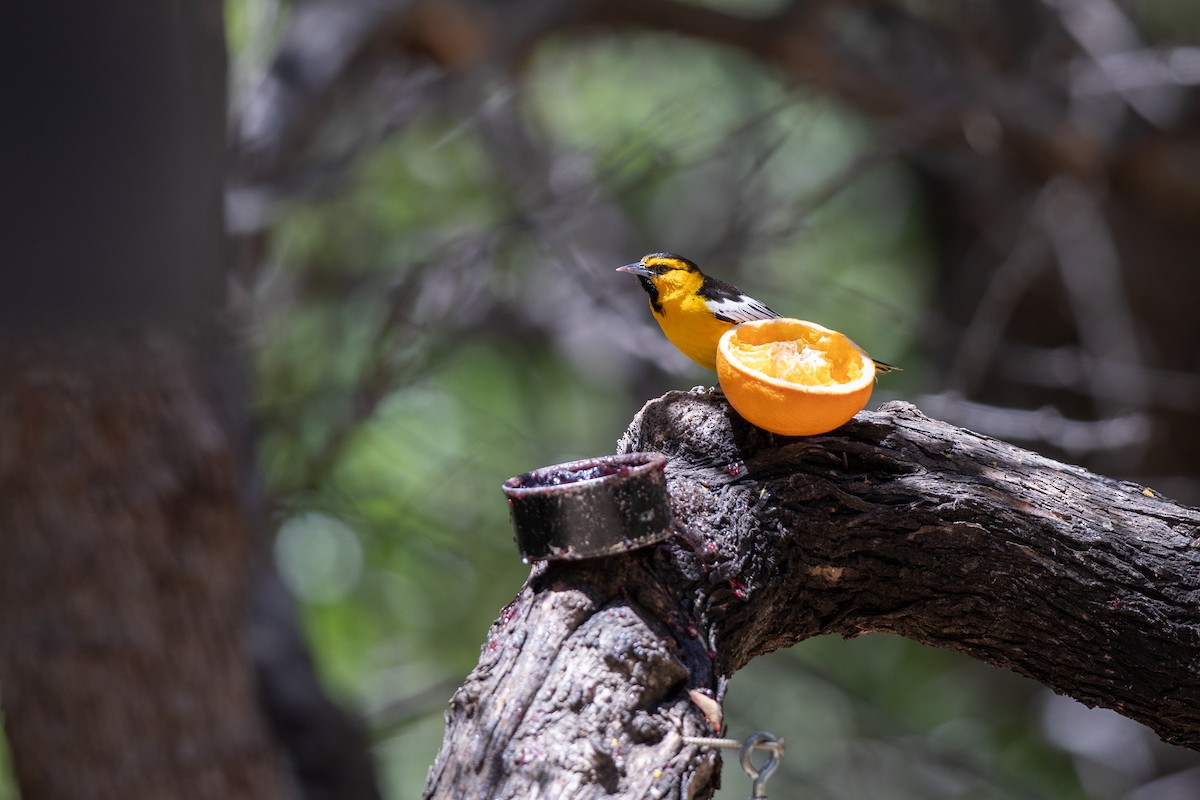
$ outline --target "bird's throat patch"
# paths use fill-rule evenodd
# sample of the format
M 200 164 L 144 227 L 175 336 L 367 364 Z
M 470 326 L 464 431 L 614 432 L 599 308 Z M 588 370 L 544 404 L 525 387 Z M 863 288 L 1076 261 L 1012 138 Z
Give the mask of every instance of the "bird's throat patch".
M 642 286 L 649 296 L 652 310 L 660 316 L 663 312 L 663 305 L 660 299 L 658 289 L 650 279 L 644 276 L 638 276 L 638 279 Z

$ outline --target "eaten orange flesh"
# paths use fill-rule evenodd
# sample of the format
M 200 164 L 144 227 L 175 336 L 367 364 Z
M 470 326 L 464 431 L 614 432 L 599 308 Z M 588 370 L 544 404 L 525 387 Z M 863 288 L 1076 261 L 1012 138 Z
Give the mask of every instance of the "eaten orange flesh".
M 718 344 L 716 366 L 719 383 L 729 402 L 740 415 L 752 424 L 777 434 L 792 436 L 812 435 L 831 431 L 848 421 L 867 404 L 874 384 L 875 369 L 873 360 L 846 336 L 811 322 L 796 319 L 780 318 L 748 322 L 735 326 L 724 333 Z

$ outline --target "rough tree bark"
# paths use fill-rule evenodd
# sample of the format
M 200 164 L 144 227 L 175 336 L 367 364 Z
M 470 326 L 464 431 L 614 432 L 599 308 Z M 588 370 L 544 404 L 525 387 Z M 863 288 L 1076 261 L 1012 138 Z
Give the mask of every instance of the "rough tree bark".
M 0 359 L 5 381 L 0 394 L 0 529 L 4 536 L 4 558 L 0 559 L 0 682 L 15 770 L 24 798 L 188 798 L 284 796 L 281 765 L 259 713 L 244 638 L 253 547 L 241 519 L 236 463 L 200 376 L 207 372 L 191 349 L 169 334 L 149 340 L 140 333 L 130 338 L 72 337 L 7 350 Z
M 910 403 L 890 403 L 827 435 L 803 438 L 775 437 L 742 421 L 715 391 L 673 392 L 644 406 L 621 442 L 622 451 L 658 450 L 672 457 L 667 471 L 680 536 L 670 545 L 612 558 L 536 565 L 517 597 L 492 626 L 479 665 L 451 700 L 446 737 L 425 789 L 427 797 L 708 797 L 715 788 L 716 756 L 682 742 L 682 735 L 711 735 L 720 713 L 704 714 L 689 693 L 702 692 L 721 702 L 728 677 L 754 657 L 819 634 L 888 631 L 1017 671 L 1087 704 L 1106 706 L 1150 726 L 1166 740 L 1200 749 L 1200 548 L 1200 511 L 1173 503 L 1147 488 L 1105 478 L 924 416 Z

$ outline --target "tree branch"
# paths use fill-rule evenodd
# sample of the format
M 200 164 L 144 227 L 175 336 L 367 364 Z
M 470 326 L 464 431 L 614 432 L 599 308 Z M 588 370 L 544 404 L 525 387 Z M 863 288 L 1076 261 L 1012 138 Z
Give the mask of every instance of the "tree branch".
M 586 562 L 540 564 L 489 634 L 481 662 L 452 701 L 446 739 L 425 791 L 428 797 L 523 797 L 537 786 L 555 796 L 707 797 L 715 788 L 715 756 L 681 741 L 720 726 L 719 713 L 706 716 L 688 693 L 698 691 L 722 700 L 725 680 L 754 657 L 819 634 L 889 631 L 1017 671 L 1090 705 L 1103 705 L 1149 725 L 1166 740 L 1200 749 L 1200 612 L 1200 513 L 1133 484 L 1117 482 L 926 417 L 908 403 L 890 403 L 825 436 L 776 438 L 738 418 L 716 391 L 672 392 L 642 408 L 621 442 L 621 451 L 659 450 L 672 457 L 667 471 L 680 537 L 660 548 Z

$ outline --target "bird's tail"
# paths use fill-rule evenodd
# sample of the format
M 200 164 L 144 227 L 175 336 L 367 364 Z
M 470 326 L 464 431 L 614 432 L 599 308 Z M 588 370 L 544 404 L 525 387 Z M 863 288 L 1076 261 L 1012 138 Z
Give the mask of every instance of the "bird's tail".
M 874 360 L 875 369 L 877 374 L 882 374 L 895 371 L 902 371 L 902 369 L 896 366 L 878 360 Z

